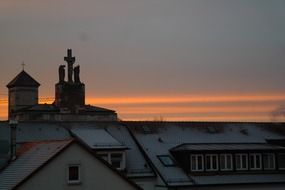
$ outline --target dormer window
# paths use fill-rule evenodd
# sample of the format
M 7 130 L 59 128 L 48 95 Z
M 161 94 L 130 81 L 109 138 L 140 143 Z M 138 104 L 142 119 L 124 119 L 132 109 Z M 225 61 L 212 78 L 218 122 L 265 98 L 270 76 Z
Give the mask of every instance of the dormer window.
M 204 169 L 204 159 L 202 154 L 195 154 L 191 155 L 191 171 L 195 171 L 195 172 L 199 171 L 203 171 Z
M 248 155 L 246 154 L 236 154 L 236 170 L 247 170 L 248 168 Z
M 262 155 L 260 154 L 250 154 L 249 158 L 250 162 L 250 169 L 253 170 L 261 170 L 262 168 L 261 164 L 262 162 Z
M 205 159 L 206 165 L 206 171 L 217 171 L 218 169 L 218 155 L 216 154 L 207 154 L 206 157 L 206 161 Z
M 233 169 L 233 165 L 232 156 L 231 154 L 220 154 L 220 167 L 221 171 L 229 171 Z
M 278 161 L 279 169 L 281 170 L 285 170 L 285 153 L 280 153 L 278 156 Z
M 126 166 L 125 156 L 125 152 L 119 152 L 115 151 L 117 152 L 99 152 L 97 153 L 100 157 L 106 161 L 115 168 L 119 170 L 124 170 Z
M 263 156 L 263 166 L 265 170 L 274 170 L 275 168 L 275 154 L 271 153 L 265 153 Z
M 110 164 L 114 167 L 120 170 L 120 169 L 124 169 L 123 166 L 123 154 L 121 153 L 112 153 L 110 159 Z

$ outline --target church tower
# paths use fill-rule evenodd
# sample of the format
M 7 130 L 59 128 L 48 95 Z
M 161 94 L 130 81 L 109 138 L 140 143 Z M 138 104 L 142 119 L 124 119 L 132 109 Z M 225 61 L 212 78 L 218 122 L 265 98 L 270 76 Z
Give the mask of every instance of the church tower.
M 63 58 L 65 59 L 63 60 L 67 62 L 67 81 L 65 81 L 65 65 L 60 65 L 58 70 L 59 74 L 59 81 L 55 86 L 55 105 L 59 107 L 62 111 L 62 109 L 67 109 L 72 112 L 77 112 L 79 107 L 80 108 L 85 106 L 85 85 L 80 80 L 80 66 L 78 65 L 74 67 L 73 66 L 75 62 L 75 57 L 72 56 L 72 50 L 68 48 L 67 52 L 67 56 Z
M 8 93 L 9 100 L 8 101 L 8 117 L 10 120 L 13 116 L 13 112 L 14 112 L 22 108 L 24 108 L 28 106 L 32 106 L 38 104 L 38 89 L 40 85 L 40 84 L 27 73 L 23 70 L 10 82 L 8 83 L 7 87 L 9 92 Z

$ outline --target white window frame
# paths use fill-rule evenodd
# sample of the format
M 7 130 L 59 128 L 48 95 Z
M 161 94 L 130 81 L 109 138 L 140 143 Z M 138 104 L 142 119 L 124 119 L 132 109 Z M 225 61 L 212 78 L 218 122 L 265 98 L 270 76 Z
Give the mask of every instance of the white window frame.
M 248 170 L 248 154 L 242 153 L 238 154 L 235 154 L 235 156 L 236 170 L 239 171 Z M 241 157 L 245 156 L 246 158 L 246 167 L 243 167 L 243 158 Z M 242 167 L 238 168 L 237 165 L 238 165 L 237 162 L 240 161 L 240 166 Z M 239 160 L 238 158 L 239 155 Z
M 220 170 L 223 171 L 232 171 L 233 169 L 233 158 L 232 154 L 220 154 Z M 222 166 L 221 161 L 222 161 L 221 157 L 224 157 L 224 164 L 225 168 L 222 168 Z M 230 168 L 226 167 L 228 166 L 228 157 L 230 157 L 230 165 L 231 167 Z
M 258 153 L 253 153 L 249 154 L 249 166 L 250 170 L 261 170 L 262 168 L 262 154 Z M 259 159 L 260 167 L 257 167 L 257 159 Z M 251 164 L 251 160 L 253 157 L 253 167 Z
M 196 172 L 204 171 L 204 156 L 201 154 L 192 154 L 190 157 L 190 167 L 191 171 Z M 202 158 L 201 159 L 202 168 L 200 169 L 198 169 L 198 157 Z M 193 169 L 192 167 L 194 163 L 192 163 L 192 158 L 196 159 L 195 160 L 195 168 Z
M 263 156 L 263 166 L 264 170 L 275 170 L 276 168 L 275 158 L 275 154 L 273 153 L 264 153 Z M 265 156 L 268 156 L 268 158 L 270 157 L 273 159 L 268 159 L 266 164 L 265 163 L 266 161 Z M 273 167 L 272 167 L 266 167 L 267 164 L 268 166 L 272 165 L 270 163 L 271 160 L 272 162 Z
M 278 169 L 281 170 L 285 170 L 285 167 L 280 167 L 279 160 L 280 162 L 279 157 L 280 155 L 285 156 L 285 153 L 279 153 L 278 156 L 277 160 L 278 158 L 278 166 L 279 164 Z
M 80 184 L 81 182 L 81 165 L 79 164 L 68 164 L 67 169 L 67 183 L 70 184 Z M 77 167 L 78 169 L 78 179 L 76 180 L 70 180 L 69 169 L 71 167 Z
M 206 154 L 205 157 L 205 167 L 206 171 L 218 171 L 219 167 L 219 159 L 218 154 Z M 207 158 L 209 158 L 210 164 L 210 168 L 207 168 Z M 214 167 L 214 156 L 216 159 L 216 168 L 212 168 Z
M 107 160 L 106 160 L 111 166 L 112 164 L 112 154 L 120 154 L 122 155 L 122 159 L 120 165 L 120 167 L 115 169 L 120 170 L 124 170 L 126 167 L 126 157 L 125 152 L 119 151 L 105 152 L 107 151 L 102 152 L 104 151 L 100 152 L 102 151 L 98 152 L 97 153 L 98 156 L 103 155 L 107 155 Z

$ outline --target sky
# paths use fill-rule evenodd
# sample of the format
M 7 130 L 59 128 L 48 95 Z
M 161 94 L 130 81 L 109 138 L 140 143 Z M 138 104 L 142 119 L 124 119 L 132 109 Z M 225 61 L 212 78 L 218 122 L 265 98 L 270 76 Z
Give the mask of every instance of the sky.
M 54 86 L 58 79 L 58 66 L 63 63 L 67 48 L 72 48 L 77 62 L 81 67 L 81 79 L 86 85 L 86 103 L 116 110 L 122 120 L 161 120 L 256 121 L 284 120 L 284 116 L 280 114 L 285 106 L 285 87 L 284 83 L 285 69 L 285 0 L 152 0 L 35 0 L 0 0 L 0 119 L 7 119 L 7 83 L 15 77 L 22 69 L 21 63 L 25 62 L 25 70 L 40 83 L 40 97 L 52 99 L 54 95 Z

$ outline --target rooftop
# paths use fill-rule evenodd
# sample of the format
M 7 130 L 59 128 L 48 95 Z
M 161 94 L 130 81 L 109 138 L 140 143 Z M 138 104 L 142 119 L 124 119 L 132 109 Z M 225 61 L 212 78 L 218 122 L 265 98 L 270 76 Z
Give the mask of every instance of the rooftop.
M 24 70 L 20 72 L 12 81 L 7 84 L 7 85 L 8 88 L 17 87 L 15 86 L 20 87 L 38 87 L 41 85 L 27 73 Z
M 5 168 L 0 172 L 0 189 L 12 189 L 23 181 L 40 167 L 47 162 L 72 142 L 72 138 L 68 140 L 58 141 L 44 141 L 24 143 L 17 152 L 17 159 L 13 161 Z

